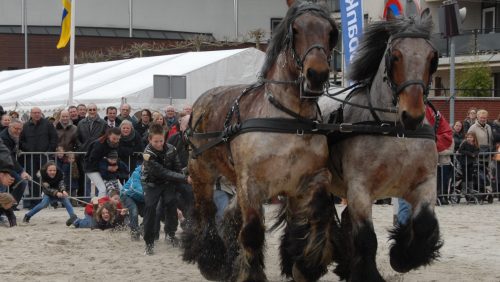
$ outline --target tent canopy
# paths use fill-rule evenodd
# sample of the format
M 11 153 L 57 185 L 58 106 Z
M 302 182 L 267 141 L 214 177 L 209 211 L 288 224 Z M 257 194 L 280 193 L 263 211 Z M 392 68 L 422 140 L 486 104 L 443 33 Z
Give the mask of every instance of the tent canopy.
M 96 103 L 100 111 L 109 106 L 118 106 L 124 102 L 129 103 L 133 109 L 148 108 L 154 110 L 163 109 L 165 105 L 171 103 L 178 107 L 187 103 L 192 104 L 203 92 L 216 86 L 236 84 L 248 84 L 257 80 L 257 75 L 263 63 L 265 57 L 264 53 L 254 48 L 232 50 L 192 52 L 178 54 L 94 63 L 74 65 L 74 85 L 73 104 L 82 104 Z M 37 105 L 45 112 L 55 111 L 67 107 L 69 103 L 69 65 L 0 72 L 0 104 L 7 110 L 14 110 L 25 112 Z M 175 75 L 186 77 L 186 99 L 164 99 L 154 98 L 153 75 Z

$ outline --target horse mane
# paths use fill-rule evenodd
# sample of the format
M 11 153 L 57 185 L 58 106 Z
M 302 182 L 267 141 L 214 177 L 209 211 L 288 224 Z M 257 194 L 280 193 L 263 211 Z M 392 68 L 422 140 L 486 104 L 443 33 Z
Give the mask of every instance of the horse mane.
M 278 58 L 283 49 L 292 47 L 289 34 L 289 28 L 295 19 L 302 14 L 308 12 L 316 15 L 328 20 L 334 29 L 337 29 L 336 25 L 333 19 L 331 18 L 327 9 L 320 5 L 315 4 L 311 2 L 306 2 L 298 1 L 289 8 L 285 18 L 283 18 L 277 27 L 273 35 L 266 52 L 266 58 L 260 72 L 261 76 L 265 77 Z
M 351 63 L 349 72 L 346 76 L 351 80 L 356 81 L 360 81 L 368 79 L 372 80 L 377 72 L 387 46 L 388 41 L 390 36 L 401 33 L 418 34 L 427 39 L 430 39 L 432 28 L 432 19 L 430 15 L 419 18 L 398 18 L 391 20 L 374 22 L 366 27 L 361 40 Z

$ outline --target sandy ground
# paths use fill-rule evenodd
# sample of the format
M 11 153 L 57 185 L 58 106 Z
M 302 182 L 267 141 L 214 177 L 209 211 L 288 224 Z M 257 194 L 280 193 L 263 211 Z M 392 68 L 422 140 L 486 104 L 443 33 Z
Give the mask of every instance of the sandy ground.
M 131 242 L 128 231 L 100 231 L 69 228 L 64 225 L 67 215 L 65 210 L 48 208 L 33 217 L 28 225 L 20 222 L 26 210 L 17 212 L 19 226 L 12 228 L 0 225 L 0 281 L 197 281 L 204 281 L 196 266 L 184 263 L 180 257 L 181 251 L 161 241 L 156 246 L 154 256 L 143 256 L 144 242 Z M 440 260 L 431 266 L 419 269 L 403 275 L 396 273 L 390 268 L 388 254 L 387 229 L 392 225 L 392 206 L 374 206 L 374 220 L 379 244 L 377 260 L 380 271 L 387 281 L 500 281 L 500 274 L 497 269 L 500 265 L 500 203 L 496 201 L 491 205 L 465 205 L 437 207 L 437 212 L 445 242 Z M 288 281 L 280 277 L 278 251 L 280 231 L 267 234 L 266 272 L 270 281 Z M 337 277 L 329 271 L 320 281 L 338 281 Z M 82 216 L 83 208 L 76 208 L 77 214 Z M 276 206 L 266 206 L 267 211 L 274 210 Z M 269 217 L 272 212 L 265 212 Z

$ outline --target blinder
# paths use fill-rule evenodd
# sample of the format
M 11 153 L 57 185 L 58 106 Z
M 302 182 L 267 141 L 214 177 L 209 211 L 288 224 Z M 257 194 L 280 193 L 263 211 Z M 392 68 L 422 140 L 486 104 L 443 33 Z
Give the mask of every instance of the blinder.
M 437 49 L 434 46 L 429 40 L 429 36 L 425 34 L 405 33 L 400 33 L 390 37 L 388 41 L 388 45 L 385 56 L 386 75 L 386 79 L 390 88 L 392 89 L 393 93 L 393 105 L 396 106 L 398 101 L 399 95 L 405 88 L 411 85 L 418 85 L 422 86 L 424 93 L 425 100 L 428 95 L 431 82 L 432 82 L 431 77 L 437 70 L 439 58 Z M 394 61 L 394 57 L 392 55 L 392 41 L 399 38 L 420 38 L 425 39 L 434 51 L 434 55 L 432 61 L 430 62 L 429 75 L 428 83 L 426 85 L 423 80 L 408 80 L 398 85 L 393 80 L 393 75 L 392 66 Z

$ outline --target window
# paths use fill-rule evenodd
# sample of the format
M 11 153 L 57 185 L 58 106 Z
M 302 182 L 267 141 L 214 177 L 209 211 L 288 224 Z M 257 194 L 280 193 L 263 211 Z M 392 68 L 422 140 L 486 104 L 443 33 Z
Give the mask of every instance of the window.
M 276 29 L 280 23 L 282 19 L 283 18 L 271 18 L 270 25 L 271 37 L 272 37 Z
M 494 32 L 495 28 L 495 7 L 491 7 L 489 8 L 483 9 L 482 14 L 482 28 L 484 33 L 490 33 Z

